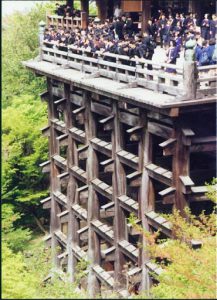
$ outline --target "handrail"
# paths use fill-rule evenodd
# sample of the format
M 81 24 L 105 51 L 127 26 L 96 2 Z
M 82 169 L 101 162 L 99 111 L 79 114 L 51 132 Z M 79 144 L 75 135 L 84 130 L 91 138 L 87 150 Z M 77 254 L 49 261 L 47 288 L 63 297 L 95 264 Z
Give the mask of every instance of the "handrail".
M 97 72 L 98 76 L 106 77 L 115 80 L 127 83 L 133 82 L 138 86 L 144 87 L 153 91 L 178 96 L 184 100 L 196 98 L 197 94 L 201 97 L 215 94 L 216 78 L 213 74 L 206 76 L 206 79 L 200 77 L 196 78 L 194 75 L 197 71 L 201 72 L 215 69 L 217 66 L 212 65 L 210 68 L 198 67 L 193 63 L 191 64 L 189 69 L 189 62 L 187 68 L 182 67 L 176 65 L 159 62 L 159 63 L 151 61 L 153 60 L 131 58 L 125 56 L 99 51 L 93 52 L 89 49 L 80 48 L 73 45 L 67 46 L 59 46 L 60 49 L 56 48 L 53 48 L 53 43 L 44 41 L 44 44 L 42 48 L 42 60 L 48 61 L 62 65 L 67 65 L 70 67 L 85 73 L 94 74 Z M 173 69 L 177 73 L 172 73 L 167 72 L 168 68 Z M 190 70 L 194 71 L 190 72 L 193 77 L 189 78 L 189 71 Z M 152 67 L 151 69 L 147 66 Z
M 67 17 L 55 15 L 47 15 L 47 25 L 49 26 L 51 25 L 57 27 L 57 26 L 61 26 L 69 30 L 73 28 L 74 27 L 82 27 L 82 16 L 80 17 Z

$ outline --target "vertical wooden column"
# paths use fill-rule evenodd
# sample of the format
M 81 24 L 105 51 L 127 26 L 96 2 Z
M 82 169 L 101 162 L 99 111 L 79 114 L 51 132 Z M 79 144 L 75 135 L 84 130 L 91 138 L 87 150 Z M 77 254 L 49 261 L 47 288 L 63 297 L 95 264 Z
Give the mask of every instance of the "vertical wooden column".
M 118 101 L 113 101 L 114 125 L 114 129 L 112 135 L 112 143 L 113 153 L 115 161 L 114 165 L 113 186 L 113 200 L 115 204 L 114 230 L 115 238 L 115 271 L 114 277 L 115 283 L 115 289 L 119 289 L 124 283 L 124 277 L 122 272 L 123 270 L 123 266 L 125 262 L 123 253 L 120 249 L 118 244 L 121 240 L 126 239 L 125 232 L 126 227 L 125 226 L 125 216 L 123 211 L 119 204 L 117 197 L 121 195 L 126 194 L 126 180 L 125 171 L 121 163 L 117 154 L 115 154 L 123 148 L 123 131 L 122 126 L 120 122 L 119 114 Z
M 142 1 L 142 32 L 144 32 L 145 31 L 147 27 L 147 23 L 148 21 L 151 17 L 151 0 L 144 0 L 146 1 Z
M 91 182 L 94 178 L 98 177 L 98 162 L 96 154 L 91 144 L 90 140 L 96 136 L 96 126 L 94 117 L 91 111 L 91 94 L 84 91 L 85 103 L 86 107 L 85 111 L 86 135 L 87 141 L 89 145 L 88 151 L 87 168 L 87 173 L 88 195 L 88 228 L 89 226 L 88 233 L 88 261 L 90 262 L 88 278 L 88 293 L 90 298 L 96 297 L 94 296 L 100 292 L 100 286 L 98 280 L 92 269 L 94 264 L 100 264 L 100 243 L 99 238 L 95 232 L 91 225 L 91 221 L 99 218 L 99 205 L 96 193 Z
M 81 23 L 82 29 L 86 29 L 88 25 L 89 9 L 89 0 L 81 0 Z
M 67 263 L 69 277 L 70 281 L 74 281 L 76 262 L 75 258 L 72 251 L 72 247 L 76 241 L 77 225 L 75 217 L 73 212 L 71 206 L 75 199 L 76 189 L 76 181 L 71 173 L 69 171 L 69 179 L 67 189 L 67 199 L 68 221 L 68 227 L 67 242 L 68 264 Z M 72 112 L 70 100 L 70 84 L 64 84 L 64 96 L 66 99 L 65 113 L 66 133 L 68 133 L 68 138 L 67 161 L 67 165 L 68 169 L 74 165 L 76 160 L 76 145 L 69 132 L 69 129 L 73 126 L 74 122 L 72 118 Z
M 189 0 L 188 7 L 188 11 L 194 13 L 196 13 L 199 18 L 201 17 L 201 3 L 202 1 Z
M 51 162 L 50 181 L 50 187 L 51 203 L 50 224 L 51 244 L 51 248 L 52 262 L 54 267 L 58 267 L 58 260 L 57 258 L 56 251 L 58 244 L 54 234 L 55 231 L 60 228 L 60 223 L 59 219 L 56 214 L 60 213 L 60 211 L 59 207 L 54 198 L 53 193 L 58 187 L 58 182 L 57 178 L 58 172 L 57 168 L 52 158 L 52 156 L 58 153 L 59 152 L 57 140 L 56 142 L 56 134 L 55 129 L 51 121 L 51 119 L 55 118 L 56 114 L 52 90 L 52 82 L 50 78 L 47 78 L 47 87 L 49 95 L 48 108 L 48 115 L 50 128 L 49 147 L 49 154 Z
M 145 213 L 149 211 L 154 209 L 154 194 L 153 185 L 151 180 L 145 167 L 145 165 L 152 161 L 152 137 L 148 130 L 148 122 L 147 111 L 145 114 L 143 111 L 144 127 L 144 131 L 140 147 L 143 147 L 143 156 L 142 161 L 143 165 L 142 170 L 142 176 L 140 192 L 139 203 L 139 212 L 142 222 L 142 227 L 148 231 L 149 227 Z M 151 286 L 151 281 L 146 264 L 149 260 L 149 256 L 147 252 L 147 242 L 144 236 L 142 236 L 142 248 L 140 251 L 140 256 L 142 272 L 142 276 L 141 289 L 149 292 L 150 284 Z
M 186 61 L 184 62 L 183 75 L 183 81 L 184 89 L 185 93 L 183 99 L 185 100 L 196 99 L 197 89 L 197 82 L 198 74 L 197 69 L 196 62 L 192 61 Z
M 185 145 L 183 142 L 183 134 L 182 130 L 183 126 L 181 119 L 180 118 L 174 121 L 175 138 L 177 140 L 175 148 L 175 152 L 173 156 L 172 166 L 173 180 L 173 185 L 176 189 L 175 196 L 175 208 L 179 210 L 183 216 L 185 215 L 183 210 L 187 205 L 187 203 L 185 195 L 183 189 L 183 185 L 181 181 L 180 176 L 189 176 L 189 171 L 190 149 L 189 145 Z
M 107 0 L 101 1 L 102 0 L 97 0 L 96 2 L 98 9 L 98 16 L 102 23 L 103 22 L 104 22 L 107 17 L 107 7 L 108 5 Z

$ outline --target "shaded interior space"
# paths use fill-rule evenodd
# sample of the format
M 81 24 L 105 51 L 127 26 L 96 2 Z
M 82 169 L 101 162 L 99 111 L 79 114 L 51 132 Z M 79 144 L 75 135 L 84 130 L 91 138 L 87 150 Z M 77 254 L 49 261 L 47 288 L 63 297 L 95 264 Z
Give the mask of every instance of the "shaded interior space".
M 85 171 L 86 171 L 87 167 L 87 161 L 88 151 L 88 147 L 86 147 L 86 145 L 79 142 L 80 141 L 75 141 L 77 154 L 78 162 L 78 167 Z
M 212 136 L 216 136 L 216 109 L 207 109 L 207 111 L 200 111 L 199 113 L 195 112 L 196 113 L 189 112 L 182 116 L 182 121 L 184 125 L 185 123 L 186 128 L 190 128 L 195 134 L 195 138 Z
M 60 146 L 59 149 L 59 155 L 64 158 L 67 159 L 67 156 L 68 146 Z
M 174 202 L 174 195 L 171 196 L 171 198 L 164 199 L 159 193 L 169 187 L 168 186 L 154 179 L 151 179 L 151 182 L 153 187 L 153 191 L 154 195 L 153 194 L 154 200 L 154 209 L 156 213 L 161 213 L 168 214 L 172 213 L 173 206 Z
M 157 165 L 170 171 L 172 170 L 172 154 L 171 156 L 167 156 L 163 155 L 163 148 L 158 145 L 166 141 L 166 139 L 159 136 L 153 135 L 152 136 L 152 156 L 153 158 L 152 162 Z
M 134 135 L 134 137 L 129 133 L 126 131 L 132 128 L 134 126 L 130 126 L 126 124 L 123 124 L 122 122 L 122 131 L 123 137 L 122 135 L 123 141 L 123 150 L 124 150 L 133 154 L 137 156 L 138 156 L 139 142 L 139 137 L 138 135 Z
M 108 156 L 104 155 L 103 153 L 97 152 L 98 164 L 98 178 L 102 181 L 111 186 L 112 186 L 112 182 L 114 165 L 112 162 L 109 164 L 105 163 L 109 160 Z
M 193 181 L 195 184 L 195 186 L 201 186 L 205 185 L 206 181 L 209 184 L 215 176 L 216 178 L 216 157 L 214 152 L 199 152 L 197 153 L 191 153 L 190 158 L 190 176 Z
M 103 101 L 103 105 L 102 106 L 97 102 L 91 102 L 96 105 L 96 108 L 94 108 L 95 112 L 93 115 L 95 121 L 96 127 L 96 137 L 106 142 L 111 143 L 112 139 L 111 130 L 112 128 L 106 125 L 109 125 L 105 123 L 101 123 L 104 122 L 102 121 L 108 118 L 107 109 L 108 109 L 110 115 L 111 113 L 111 107 L 105 103 Z M 99 107 L 99 109 L 98 113 L 96 113 L 97 107 Z M 103 110 L 105 110 L 105 114 L 103 114 Z M 100 112 L 100 108 L 101 110 L 101 115 Z

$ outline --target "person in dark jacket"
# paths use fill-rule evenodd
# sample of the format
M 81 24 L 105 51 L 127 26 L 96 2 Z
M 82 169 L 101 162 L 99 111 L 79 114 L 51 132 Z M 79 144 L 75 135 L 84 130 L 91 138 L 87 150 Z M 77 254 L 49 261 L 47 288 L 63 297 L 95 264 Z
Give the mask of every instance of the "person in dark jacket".
M 208 39 L 209 41 L 210 35 L 210 20 L 208 18 L 208 14 L 205 14 L 203 21 L 202 19 L 201 28 L 201 35 L 203 39 L 207 41 Z
M 202 44 L 201 53 L 200 51 L 199 58 L 199 66 L 204 66 L 209 65 L 210 61 L 209 62 L 208 52 L 208 48 L 207 41 L 203 41 Z
M 161 20 L 159 22 L 159 31 L 160 39 L 161 47 L 163 47 L 164 40 L 166 32 L 166 29 L 165 28 L 167 23 L 167 19 L 166 19 L 165 15 L 162 15 Z
M 213 13 L 212 18 L 210 21 L 210 38 L 213 38 L 211 39 L 215 38 L 217 31 L 217 18 L 215 14 L 214 15 Z
M 173 39 L 172 41 L 171 39 L 169 48 L 167 52 L 167 56 L 168 58 L 166 62 L 170 64 L 175 64 L 176 62 L 177 57 L 178 59 L 178 49 L 176 45 L 176 43 Z M 171 68 L 167 68 L 166 71 L 170 73 L 175 73 L 176 71 L 176 70 Z
M 123 22 L 121 19 L 122 18 L 117 18 L 114 26 L 115 27 L 115 31 L 117 35 L 119 40 L 123 40 L 124 35 L 123 34 L 124 23 Z
M 128 17 L 126 21 L 126 25 L 125 23 L 124 27 L 126 34 L 128 34 L 129 37 L 132 37 L 133 33 L 133 22 L 131 17 Z
M 209 42 L 209 46 L 207 48 L 207 52 L 209 60 L 209 64 L 214 64 L 217 62 L 213 61 L 213 55 L 215 48 L 215 39 L 210 39 Z

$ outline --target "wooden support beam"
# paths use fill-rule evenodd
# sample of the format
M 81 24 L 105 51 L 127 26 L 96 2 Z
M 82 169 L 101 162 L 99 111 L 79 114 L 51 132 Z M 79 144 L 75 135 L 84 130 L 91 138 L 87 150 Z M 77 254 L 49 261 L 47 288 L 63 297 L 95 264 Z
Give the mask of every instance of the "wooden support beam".
M 154 211 L 150 211 L 145 214 L 148 220 L 148 223 L 154 227 L 154 228 L 158 230 L 159 228 L 166 236 L 171 237 L 172 237 L 172 224 L 169 222 L 163 217 L 158 214 Z
M 59 142 L 59 146 L 68 146 L 68 133 L 67 133 L 65 134 L 64 134 L 60 136 L 56 137 L 57 141 Z
M 97 277 L 101 282 L 105 283 L 108 287 L 113 289 L 114 285 L 114 280 L 109 273 L 104 270 L 103 268 L 98 265 L 94 265 L 92 268 Z
M 175 148 L 176 139 L 172 138 L 169 139 L 164 142 L 159 144 L 160 147 L 163 148 L 163 155 L 165 156 L 169 156 L 174 154 Z
M 56 201 L 60 204 L 63 205 L 66 209 L 67 205 L 67 199 L 65 195 L 58 191 L 54 192 L 53 191 L 53 196 L 54 196 Z
M 112 111 L 111 107 L 104 105 L 100 103 L 94 102 L 92 100 L 91 105 L 91 111 L 104 116 L 111 116 L 112 112 Z
M 183 136 L 182 137 L 182 141 L 184 145 L 189 146 L 191 145 L 191 140 L 194 135 L 195 137 L 195 133 L 189 128 L 183 128 L 182 131 Z
M 125 112 L 121 111 L 119 115 L 120 121 L 121 122 L 130 126 L 134 126 L 135 127 L 139 126 L 139 117 L 133 114 L 132 114 Z
M 98 220 L 94 220 L 96 221 L 92 221 L 91 224 L 94 228 L 97 233 L 98 234 L 104 239 L 110 243 L 114 244 L 113 243 L 114 239 L 114 232 L 111 227 L 105 224 Z
M 47 91 L 45 91 L 39 95 L 42 101 L 49 101 L 49 92 Z
M 85 106 L 82 106 L 72 111 L 73 115 L 74 113 L 75 115 L 80 113 L 84 111 L 85 110 Z
M 112 198 L 113 188 L 97 178 L 96 178 L 90 182 L 93 184 L 95 190 L 106 197 L 107 198 L 111 200 L 112 200 Z
M 185 194 L 191 193 L 191 188 L 194 184 L 194 183 L 189 176 L 179 176 L 180 179 L 182 184 L 182 192 Z
M 57 213 L 57 217 L 61 218 L 60 219 L 60 222 L 63 223 L 67 223 L 69 218 L 69 212 L 70 211 L 66 210 L 62 212 L 58 214 Z
M 93 149 L 94 149 L 100 152 L 101 152 L 107 156 L 111 157 L 112 151 L 112 144 L 108 142 L 102 141 L 102 140 L 98 138 L 94 138 L 89 141 L 91 142 Z
M 186 140 L 183 141 L 183 137 L 188 138 L 194 135 L 194 132 L 185 128 L 185 127 L 182 125 L 186 123 L 180 118 L 175 120 L 174 127 L 174 135 L 177 141 L 174 154 L 172 158 L 172 165 L 173 179 L 171 185 L 176 188 L 175 197 L 175 208 L 179 210 L 184 217 L 185 215 L 184 208 L 188 205 L 187 200 L 185 194 L 190 192 L 190 187 L 194 184 L 189 177 L 190 155 L 189 142 L 185 143 Z
M 51 136 L 50 135 L 50 126 L 49 125 L 41 129 L 42 134 L 47 137 Z
M 75 177 L 79 180 L 81 180 L 85 185 L 87 182 L 87 173 L 82 169 L 76 166 L 72 166 L 74 167 L 69 168 L 70 171 L 73 175 Z
M 66 98 L 62 98 L 53 102 L 55 103 L 53 104 L 58 105 L 66 103 Z
M 99 123 L 104 124 L 106 124 L 110 122 L 114 119 L 114 115 L 110 115 L 112 116 L 109 116 L 106 118 L 100 120 Z
M 39 202 L 42 204 L 43 209 L 51 209 L 51 197 L 48 197 L 44 199 Z
M 139 250 L 133 245 L 127 241 L 125 240 L 123 240 L 118 243 L 118 245 L 119 245 L 122 252 L 132 260 L 135 262 L 137 262 L 139 254 Z
M 42 173 L 50 173 L 51 169 L 51 161 L 49 160 L 47 161 L 46 161 L 42 163 L 39 165 L 42 169 Z
M 158 166 L 154 164 L 150 163 L 145 166 L 147 170 L 150 177 L 165 184 L 169 186 L 171 186 L 172 182 L 172 172 Z
M 173 129 L 167 126 L 160 124 L 159 124 L 155 122 L 150 122 L 149 120 L 148 125 L 148 132 L 152 133 L 153 134 L 164 138 L 167 139 L 171 138 L 173 134 Z

